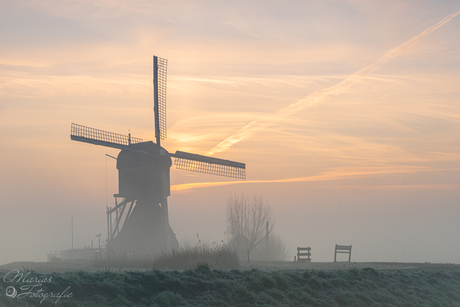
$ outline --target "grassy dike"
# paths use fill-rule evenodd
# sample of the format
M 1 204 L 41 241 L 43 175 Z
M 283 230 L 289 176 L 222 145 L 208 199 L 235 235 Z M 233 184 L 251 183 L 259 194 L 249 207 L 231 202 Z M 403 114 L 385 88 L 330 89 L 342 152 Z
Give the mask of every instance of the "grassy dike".
M 25 283 L 4 282 L 5 272 L 0 273 L 0 306 L 450 306 L 460 306 L 460 270 L 419 270 L 377 271 L 372 268 L 329 271 L 300 270 L 278 271 L 252 270 L 213 270 L 204 262 L 194 268 L 181 271 L 173 270 L 155 270 L 144 272 L 117 272 L 106 270 L 95 272 L 71 272 L 47 274 L 32 272 L 27 277 L 50 279 L 42 283 L 42 293 L 60 293 L 68 287 L 67 294 L 72 293 L 72 297 L 64 297 L 56 304 L 56 298 L 48 297 L 40 304 L 41 297 L 33 297 L 11 298 L 6 296 L 6 288 L 12 285 L 18 288 Z M 12 277 L 11 272 L 7 279 Z

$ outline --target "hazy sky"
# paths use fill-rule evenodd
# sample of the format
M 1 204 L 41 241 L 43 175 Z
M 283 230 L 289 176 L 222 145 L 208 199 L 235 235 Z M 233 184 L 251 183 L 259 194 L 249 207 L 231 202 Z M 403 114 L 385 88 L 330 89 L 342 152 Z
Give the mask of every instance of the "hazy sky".
M 163 144 L 168 151 L 182 150 L 247 163 L 247 181 L 241 181 L 171 169 L 172 194 L 169 200 L 171 225 L 181 243 L 196 244 L 196 233 L 207 243 L 225 239 L 225 204 L 230 194 L 260 195 L 269 202 L 277 222 L 275 229 L 289 248 L 288 260 L 293 258 L 296 246 L 311 246 L 313 261 L 333 261 L 334 244 L 353 244 L 353 261 L 449 262 L 460 263 L 460 52 L 460 16 L 451 15 L 460 11 L 458 0 L 228 1 L 33 1 L 0 1 L 0 191 L 2 196 L 0 222 L 0 264 L 17 260 L 45 261 L 47 252 L 70 248 L 70 219 L 74 217 L 74 246 L 90 245 L 99 233 L 106 237 L 106 205 L 113 205 L 113 194 L 118 192 L 115 161 L 105 156 L 118 154 L 118 150 L 70 141 L 70 123 L 74 122 L 91 127 L 153 140 L 152 55 L 168 59 L 167 111 L 168 138 Z

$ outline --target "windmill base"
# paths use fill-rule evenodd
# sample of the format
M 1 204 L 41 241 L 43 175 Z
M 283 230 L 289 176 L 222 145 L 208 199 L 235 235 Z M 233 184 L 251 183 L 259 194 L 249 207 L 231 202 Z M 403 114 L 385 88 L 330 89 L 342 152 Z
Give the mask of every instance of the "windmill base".
M 164 212 L 161 207 L 150 202 L 143 202 L 138 199 L 131 213 L 126 219 L 121 230 L 107 242 L 107 256 L 112 258 L 129 257 L 151 257 L 162 253 L 169 252 L 174 249 L 178 249 L 179 245 L 175 235 L 172 230 L 169 224 L 166 220 Z M 120 215 L 116 215 L 121 219 Z

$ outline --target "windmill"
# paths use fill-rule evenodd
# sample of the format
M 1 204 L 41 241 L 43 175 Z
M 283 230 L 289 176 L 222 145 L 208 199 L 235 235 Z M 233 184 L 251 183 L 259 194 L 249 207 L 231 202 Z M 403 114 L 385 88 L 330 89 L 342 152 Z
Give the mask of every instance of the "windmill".
M 167 251 L 178 247 L 178 242 L 169 224 L 167 197 L 170 195 L 170 168 L 172 164 L 172 158 L 177 169 L 185 170 L 236 178 L 245 179 L 245 164 L 237 162 L 179 151 L 171 153 L 161 146 L 161 140 L 166 139 L 166 98 L 167 60 L 153 56 L 154 113 L 155 133 L 156 142 L 148 141 L 133 137 L 92 128 L 73 123 L 71 125 L 71 140 L 120 149 L 117 159 L 117 165 L 119 181 L 119 192 L 115 195 L 115 206 L 107 209 L 107 222 L 108 232 L 107 249 L 108 253 L 117 255 L 131 253 L 138 255 L 150 255 L 163 251 Z

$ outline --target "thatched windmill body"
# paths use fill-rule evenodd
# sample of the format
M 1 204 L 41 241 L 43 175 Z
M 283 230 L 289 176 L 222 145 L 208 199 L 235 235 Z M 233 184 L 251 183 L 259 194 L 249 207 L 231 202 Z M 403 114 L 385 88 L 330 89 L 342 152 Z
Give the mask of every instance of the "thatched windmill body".
M 153 56 L 153 75 L 154 95 L 155 133 L 156 143 L 125 135 L 118 134 L 71 123 L 71 139 L 77 141 L 114 148 L 120 149 L 117 159 L 117 166 L 119 177 L 119 193 L 114 195 L 116 200 L 115 206 L 107 209 L 107 218 L 108 232 L 107 249 L 108 253 L 117 255 L 129 253 L 140 255 L 149 255 L 164 251 L 168 251 L 178 247 L 178 242 L 169 224 L 167 197 L 170 195 L 170 169 L 173 157 L 176 168 L 186 170 L 237 178 L 245 179 L 245 164 L 206 156 L 178 151 L 171 153 L 161 146 L 161 140 L 166 139 L 166 100 L 167 60 Z

